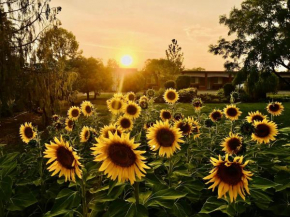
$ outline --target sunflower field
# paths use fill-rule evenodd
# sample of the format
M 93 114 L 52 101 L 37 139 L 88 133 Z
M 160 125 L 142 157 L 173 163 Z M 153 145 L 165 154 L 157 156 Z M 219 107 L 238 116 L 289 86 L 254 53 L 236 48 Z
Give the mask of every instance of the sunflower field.
M 201 112 L 206 105 L 199 98 L 192 99 L 192 109 L 195 115 L 184 117 L 182 109 L 177 108 L 179 96 L 175 89 L 167 89 L 163 96 L 167 106 L 160 111 L 156 108 L 154 90 L 149 89 L 145 95 L 139 98 L 132 92 L 125 94 L 117 93 L 106 102 L 111 115 L 110 123 L 105 125 L 91 102 L 85 100 L 79 107 L 73 106 L 68 110 L 66 117 L 55 114 L 52 118 L 52 123 L 43 133 L 32 123 L 24 123 L 20 127 L 20 136 L 25 145 L 25 152 L 1 153 L 0 164 L 0 216 L 40 216 L 51 217 L 55 216 L 106 217 L 118 217 L 175 216 L 179 217 L 240 216 L 255 216 L 259 217 L 290 216 L 290 132 L 290 128 L 279 128 L 279 123 L 275 123 L 275 117 L 283 114 L 284 106 L 278 102 L 271 102 L 265 106 L 265 111 L 251 111 L 243 121 L 240 117 L 242 113 L 232 94 L 231 101 L 223 110 L 215 109 L 209 114 Z

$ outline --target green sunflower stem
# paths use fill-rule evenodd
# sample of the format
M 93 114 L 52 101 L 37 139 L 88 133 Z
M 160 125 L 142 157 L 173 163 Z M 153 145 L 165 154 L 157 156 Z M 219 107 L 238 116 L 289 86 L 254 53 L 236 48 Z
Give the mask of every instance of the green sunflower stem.
M 172 181 L 171 178 L 173 170 L 173 167 L 172 160 L 170 157 L 169 162 L 169 170 L 168 174 L 169 178 L 168 176 L 169 180 L 169 186 L 171 189 L 172 185 Z
M 139 182 L 135 182 L 134 185 L 134 193 L 136 204 L 137 206 L 139 203 Z
M 86 194 L 86 187 L 84 177 L 83 178 L 81 183 L 82 199 L 82 203 L 83 213 L 83 217 L 87 217 L 88 215 L 87 205 Z

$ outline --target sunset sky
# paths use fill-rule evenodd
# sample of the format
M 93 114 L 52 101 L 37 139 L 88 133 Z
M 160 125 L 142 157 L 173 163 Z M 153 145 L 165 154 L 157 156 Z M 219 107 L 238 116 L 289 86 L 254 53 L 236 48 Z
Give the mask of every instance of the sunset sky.
M 219 15 L 228 14 L 234 6 L 239 7 L 242 0 L 136 0 L 105 0 L 101 1 L 91 0 L 56 0 L 51 3 L 63 7 L 59 17 L 62 22 L 62 27 L 72 31 L 76 37 L 83 51 L 83 55 L 87 57 L 91 56 L 103 59 L 105 63 L 109 58 L 113 58 L 119 61 L 122 56 L 126 54 L 132 56 L 133 60 L 132 66 L 141 69 L 144 65 L 145 60 L 152 58 L 165 58 L 165 51 L 173 38 L 177 39 L 184 52 L 184 64 L 186 68 L 198 67 L 202 67 L 208 70 L 224 70 L 223 66 L 224 60 L 219 56 L 215 56 L 207 51 L 209 44 L 216 43 L 220 36 L 227 36 L 227 28 L 219 24 Z

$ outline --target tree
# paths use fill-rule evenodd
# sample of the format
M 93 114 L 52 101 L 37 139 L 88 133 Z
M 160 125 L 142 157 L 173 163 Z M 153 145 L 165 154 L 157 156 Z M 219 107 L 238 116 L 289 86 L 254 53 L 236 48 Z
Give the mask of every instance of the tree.
M 205 71 L 205 68 L 199 67 L 193 67 L 195 68 L 187 69 L 185 70 L 192 71 Z
M 30 82 L 29 84 L 30 90 L 28 98 L 32 101 L 34 105 L 39 106 L 43 111 L 43 120 L 45 124 L 49 122 L 49 117 L 57 111 L 60 107 L 60 100 L 69 100 L 70 96 L 74 94 L 73 85 L 77 78 L 77 73 L 73 72 L 69 66 L 69 62 L 79 54 L 78 49 L 78 43 L 76 40 L 74 35 L 66 30 L 61 28 L 51 28 L 42 34 L 37 51 L 36 52 L 34 61 L 25 69 L 30 78 Z
M 245 81 L 250 78 L 252 72 L 267 73 L 273 73 L 285 82 L 290 85 L 290 83 L 283 79 L 281 77 L 277 72 L 279 70 L 290 70 L 290 66 L 289 62 L 290 56 L 290 1 L 282 0 L 245 0 L 241 5 L 241 9 L 233 8 L 228 18 L 226 15 L 220 16 L 220 23 L 223 24 L 229 28 L 228 35 L 236 34 L 236 38 L 232 40 L 228 40 L 221 38 L 216 45 L 210 45 L 209 51 L 216 55 L 221 55 L 226 59 L 225 68 L 230 71 L 237 70 L 240 81 Z
M 103 90 L 108 90 L 112 84 L 111 68 L 110 67 L 112 66 L 106 67 L 105 67 L 103 63 L 100 59 L 96 59 L 92 57 L 88 58 L 83 57 L 79 57 L 75 62 L 75 67 L 79 75 L 77 85 L 76 83 L 77 88 L 79 91 L 87 94 L 87 99 L 89 99 L 89 93 L 93 91 L 94 91 L 95 95 L 95 97 Z
M 165 51 L 167 59 L 168 60 L 174 65 L 173 71 L 173 75 L 175 75 L 175 76 L 181 72 L 184 68 L 183 63 L 184 57 L 184 53 L 183 55 L 182 49 L 178 44 L 177 40 L 173 39 L 171 44 L 169 45 L 167 50 Z

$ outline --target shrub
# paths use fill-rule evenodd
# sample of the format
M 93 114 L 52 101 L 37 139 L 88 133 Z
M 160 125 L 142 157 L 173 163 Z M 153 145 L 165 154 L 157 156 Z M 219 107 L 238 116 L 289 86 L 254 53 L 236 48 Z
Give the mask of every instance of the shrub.
M 174 90 L 176 87 L 176 85 L 175 81 L 171 80 L 167 81 L 166 82 L 164 85 L 165 89 L 173 88 Z
M 190 76 L 179 76 L 176 80 L 176 88 L 177 90 L 184 89 L 190 87 Z
M 235 90 L 235 86 L 231 83 L 226 83 L 223 87 L 224 92 L 224 96 L 227 97 L 229 97 L 232 91 L 233 92 Z
M 178 91 L 179 95 L 179 102 L 191 102 L 193 99 L 194 98 L 197 96 L 197 89 L 195 88 L 186 88 L 188 89 L 183 89 Z

